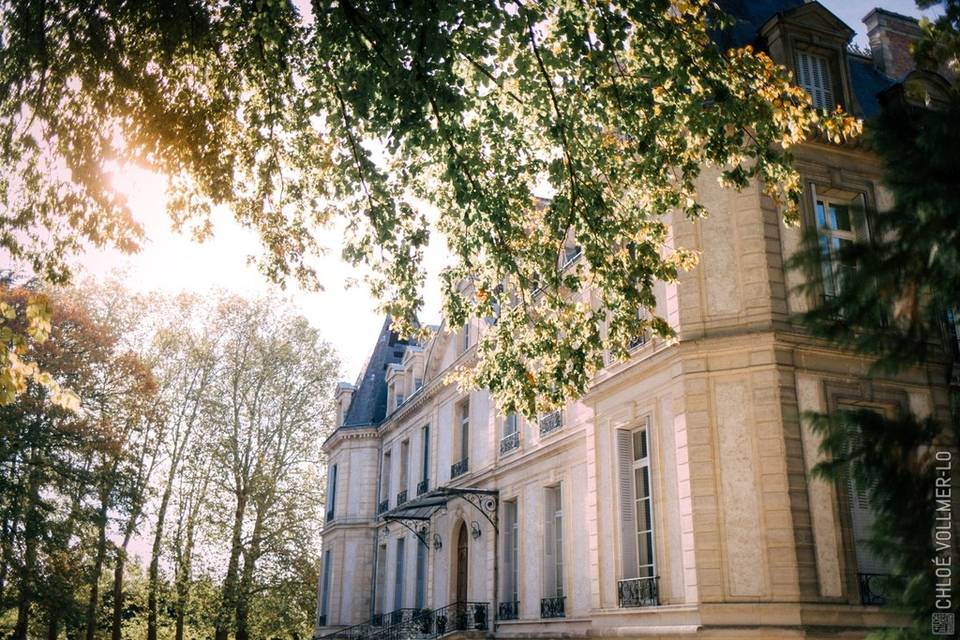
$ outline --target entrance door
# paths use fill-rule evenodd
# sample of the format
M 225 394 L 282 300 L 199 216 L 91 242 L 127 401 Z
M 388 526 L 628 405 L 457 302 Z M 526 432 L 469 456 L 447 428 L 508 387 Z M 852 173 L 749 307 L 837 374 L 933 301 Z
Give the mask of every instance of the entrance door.
M 467 601 L 468 560 L 468 547 L 467 530 L 465 524 L 461 523 L 458 534 L 457 541 L 457 558 L 456 581 L 456 601 L 462 603 Z

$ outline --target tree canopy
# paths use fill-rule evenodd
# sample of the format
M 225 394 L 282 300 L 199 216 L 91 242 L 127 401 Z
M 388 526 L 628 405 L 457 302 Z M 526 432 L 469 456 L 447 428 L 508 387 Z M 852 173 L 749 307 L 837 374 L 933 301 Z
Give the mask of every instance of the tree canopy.
M 432 231 L 444 235 L 451 259 L 442 276 L 445 321 L 454 328 L 471 316 L 490 318 L 475 367 L 463 381 L 491 389 L 504 406 L 530 413 L 580 393 L 607 349 L 622 355 L 629 340 L 646 330 L 669 336 L 665 320 L 636 313 L 653 305 L 652 283 L 672 279 L 695 262 L 694 253 L 669 246 L 664 214 L 678 209 L 695 218 L 704 214 L 695 186 L 704 167 L 717 166 L 727 187 L 742 188 L 755 179 L 782 207 L 787 222 L 795 219 L 800 183 L 789 161 L 789 147 L 818 134 L 836 142 L 858 130 L 859 123 L 843 113 L 819 113 L 785 70 L 751 47 L 723 50 L 715 41 L 729 21 L 709 0 L 585 2 L 315 0 L 308 20 L 287 0 L 35 1 L 0 3 L 0 140 L 4 156 L 0 194 L 5 210 L 0 248 L 55 283 L 71 278 L 67 258 L 90 243 L 136 250 L 143 234 L 127 204 L 110 186 L 110 168 L 133 161 L 168 177 L 170 219 L 202 236 L 212 233 L 211 212 L 221 204 L 260 235 L 264 249 L 260 265 L 269 278 L 315 286 L 316 228 L 339 218 L 347 220 L 346 258 L 367 268 L 368 282 L 401 332 L 413 332 L 425 277 L 421 258 Z M 568 303 L 569 293 L 588 285 L 599 293 L 600 308 Z M 583 255 L 573 268 L 561 269 L 564 243 L 574 237 Z M 440 219 L 431 222 L 416 205 L 417 199 L 437 205 Z
M 46 386 L 32 381 L 14 401 L 0 407 L 0 634 L 21 640 L 38 637 L 184 638 L 199 637 L 306 637 L 312 629 L 325 482 L 320 447 L 333 425 L 333 391 L 338 365 L 332 349 L 302 317 L 295 316 L 276 298 L 249 301 L 231 296 L 138 296 L 112 284 L 48 290 L 51 336 L 37 347 L 37 364 L 62 385 L 75 389 L 83 405 L 77 412 L 50 403 Z M 0 286 L 0 303 L 22 308 L 35 292 L 4 284 Z

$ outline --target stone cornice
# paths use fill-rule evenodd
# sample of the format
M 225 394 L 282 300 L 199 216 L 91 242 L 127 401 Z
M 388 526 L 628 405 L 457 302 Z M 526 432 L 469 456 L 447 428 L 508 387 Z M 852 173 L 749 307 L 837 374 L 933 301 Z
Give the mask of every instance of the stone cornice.
M 335 430 L 322 445 L 322 451 L 329 454 L 330 450 L 345 440 L 379 439 L 379 433 L 376 427 L 370 426 L 368 427 L 342 427 Z

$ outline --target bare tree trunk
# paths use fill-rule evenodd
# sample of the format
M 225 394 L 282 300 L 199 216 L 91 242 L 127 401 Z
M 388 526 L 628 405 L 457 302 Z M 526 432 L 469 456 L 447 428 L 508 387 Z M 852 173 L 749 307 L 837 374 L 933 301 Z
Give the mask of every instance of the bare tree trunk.
M 142 514 L 143 492 L 146 486 L 145 482 L 150 473 L 147 473 L 136 505 L 127 521 L 124 532 L 124 536 L 121 547 L 117 551 L 117 558 L 114 570 L 113 593 L 113 612 L 111 630 L 111 640 L 122 640 L 122 620 L 124 593 L 124 576 L 125 566 L 128 555 L 127 550 L 131 539 L 137 527 L 137 522 Z
M 253 577 L 257 560 L 259 556 L 262 536 L 264 509 L 258 505 L 256 509 L 257 513 L 249 546 L 244 555 L 244 564 L 236 601 L 236 640 L 249 640 L 248 618 L 249 614 L 249 599 L 252 591 Z
M 41 525 L 40 521 L 41 517 L 38 510 L 40 484 L 42 479 L 40 453 L 34 447 L 31 452 L 29 465 L 30 471 L 26 498 L 28 503 L 25 518 L 24 543 L 24 560 L 19 572 L 19 590 L 17 608 L 17 618 L 13 635 L 13 640 L 27 640 L 28 636 L 30 618 L 33 601 L 33 593 Z
M 158 628 L 158 601 L 159 579 L 159 561 L 162 550 L 162 540 L 165 517 L 172 491 L 173 479 L 173 465 L 171 465 L 171 472 L 168 476 L 167 481 L 158 511 L 151 554 L 151 560 L 148 572 L 149 579 L 148 592 L 148 617 L 147 640 L 157 640 Z
M 176 615 L 175 640 L 183 640 L 185 628 L 185 616 L 190 594 L 190 582 L 192 575 L 192 561 L 195 538 L 196 523 L 200 510 L 205 502 L 210 473 L 208 465 L 204 470 L 199 490 L 193 486 L 190 505 L 187 515 L 184 543 L 178 545 L 178 565 L 176 591 Z
M 60 623 L 60 616 L 58 611 L 51 611 L 49 616 L 47 628 L 47 640 L 57 640 L 59 635 Z
M 123 545 L 118 549 L 116 562 L 114 570 L 113 591 L 113 609 L 111 635 L 111 640 L 121 640 L 123 601 L 123 583 L 128 540 L 129 539 L 125 539 Z
M 98 541 L 95 561 L 90 582 L 90 591 L 86 615 L 86 640 L 94 640 L 96 629 L 96 616 L 99 603 L 99 583 L 106 554 L 107 540 L 106 536 L 107 516 L 109 501 L 109 492 L 102 492 L 100 509 L 98 515 Z
M 221 607 L 218 614 L 215 631 L 215 640 L 227 640 L 229 633 L 229 623 L 231 616 L 234 612 L 238 587 L 239 560 L 242 549 L 241 533 L 247 498 L 245 492 L 241 491 L 236 496 L 237 501 L 231 539 L 231 549 L 227 572 L 223 583 Z

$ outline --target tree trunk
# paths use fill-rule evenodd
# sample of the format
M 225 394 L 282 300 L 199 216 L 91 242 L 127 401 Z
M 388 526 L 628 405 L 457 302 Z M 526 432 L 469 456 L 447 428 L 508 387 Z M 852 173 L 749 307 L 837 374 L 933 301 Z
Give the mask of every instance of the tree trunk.
M 125 540 L 123 545 L 118 550 L 114 572 L 113 591 L 113 610 L 111 636 L 111 640 L 121 640 L 123 601 L 123 584 L 125 564 L 127 553 L 127 540 Z
M 242 549 L 241 533 L 247 498 L 243 491 L 236 495 L 237 501 L 231 539 L 231 550 L 228 567 L 223 586 L 221 607 L 217 617 L 215 632 L 215 640 L 227 640 L 229 633 L 229 621 L 235 609 L 238 582 L 239 560 Z
M 38 506 L 40 499 L 39 492 L 42 476 L 40 454 L 35 447 L 31 453 L 29 466 L 30 470 L 26 498 L 28 502 L 24 524 L 24 560 L 19 572 L 19 590 L 17 606 L 17 618 L 12 640 L 27 640 L 29 628 L 37 559 L 42 517 L 38 510 Z
M 195 527 L 196 519 L 206 491 L 206 479 L 205 477 L 200 493 L 188 514 L 186 526 L 186 539 L 180 551 L 181 556 L 176 589 L 176 617 L 175 640 L 184 640 L 185 614 L 188 602 L 192 572 L 192 555 L 194 544 Z
M 47 630 L 47 640 L 57 640 L 59 635 L 60 621 L 60 616 L 58 611 L 51 611 L 49 615 Z
M 244 556 L 244 564 L 236 601 L 236 640 L 249 640 L 248 618 L 249 612 L 249 599 L 252 589 L 253 577 L 256 564 L 260 551 L 262 533 L 264 509 L 258 506 L 256 510 L 256 517 L 249 547 Z
M 149 568 L 147 640 L 157 640 L 158 628 L 158 610 L 159 568 L 159 561 L 162 550 L 162 538 L 166 512 L 172 492 L 175 465 L 172 464 L 165 488 L 158 511 L 154 537 Z
M 90 591 L 86 615 L 86 640 L 94 640 L 96 629 L 96 616 L 99 603 L 99 582 L 106 553 L 107 541 L 106 535 L 107 517 L 109 500 L 108 493 L 101 493 L 101 508 L 98 514 L 98 539 L 96 556 L 90 583 Z
M 122 620 L 124 593 L 124 576 L 125 564 L 128 556 L 127 552 L 130 541 L 135 531 L 137 522 L 141 513 L 142 504 L 138 504 L 134 511 L 130 516 L 126 525 L 122 544 L 117 551 L 117 557 L 114 571 L 113 592 L 113 613 L 111 631 L 111 640 L 122 640 Z

